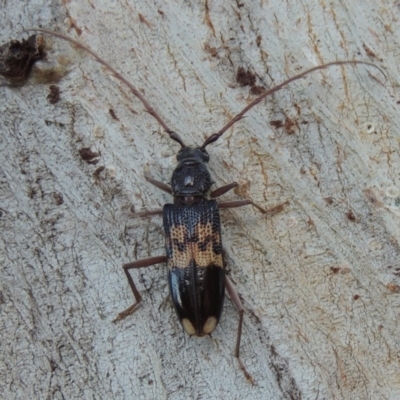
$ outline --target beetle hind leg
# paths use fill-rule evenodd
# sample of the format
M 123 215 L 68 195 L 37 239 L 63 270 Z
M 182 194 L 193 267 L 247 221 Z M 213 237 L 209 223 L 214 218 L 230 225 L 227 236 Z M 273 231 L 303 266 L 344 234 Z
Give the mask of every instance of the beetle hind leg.
M 225 286 L 228 292 L 230 298 L 233 303 L 234 304 L 239 315 L 239 322 L 237 332 L 237 336 L 235 350 L 235 355 L 238 360 L 239 366 L 243 372 L 247 380 L 249 380 L 254 386 L 254 381 L 252 377 L 248 372 L 245 367 L 240 357 L 240 347 L 242 330 L 243 322 L 244 309 L 238 294 L 235 290 L 232 283 L 226 275 L 225 278 Z
M 129 315 L 134 313 L 139 307 L 142 300 L 142 298 L 134 283 L 134 282 L 128 270 L 147 267 L 157 264 L 167 262 L 167 256 L 158 256 L 154 257 L 136 261 L 131 263 L 125 264 L 123 267 L 129 284 L 133 293 L 135 299 L 135 303 L 120 313 L 118 315 L 113 321 L 114 323 L 125 318 Z

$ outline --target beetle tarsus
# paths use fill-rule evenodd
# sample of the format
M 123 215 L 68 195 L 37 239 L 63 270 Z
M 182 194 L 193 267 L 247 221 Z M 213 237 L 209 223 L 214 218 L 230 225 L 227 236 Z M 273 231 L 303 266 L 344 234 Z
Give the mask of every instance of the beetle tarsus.
M 128 316 L 132 314 L 137 311 L 141 304 L 141 302 L 139 302 L 134 304 L 125 310 L 119 313 L 118 316 L 111 322 L 115 323 L 126 318 Z
M 255 385 L 255 383 L 253 378 L 249 372 L 247 370 L 242 361 L 240 357 L 237 357 L 237 359 L 239 364 L 239 368 L 241 369 L 245 376 L 248 381 L 253 385 Z

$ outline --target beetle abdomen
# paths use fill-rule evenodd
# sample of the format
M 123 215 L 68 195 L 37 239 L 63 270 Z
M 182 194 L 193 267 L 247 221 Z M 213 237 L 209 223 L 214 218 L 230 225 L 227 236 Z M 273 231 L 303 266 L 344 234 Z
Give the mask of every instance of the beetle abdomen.
M 164 225 L 166 240 L 167 265 L 169 269 L 168 278 L 171 296 L 178 316 L 187 334 L 200 336 L 211 333 L 215 328 L 218 322 L 223 308 L 225 272 L 223 266 L 219 211 L 215 200 L 207 200 L 191 205 L 176 205 L 168 204 L 164 206 Z

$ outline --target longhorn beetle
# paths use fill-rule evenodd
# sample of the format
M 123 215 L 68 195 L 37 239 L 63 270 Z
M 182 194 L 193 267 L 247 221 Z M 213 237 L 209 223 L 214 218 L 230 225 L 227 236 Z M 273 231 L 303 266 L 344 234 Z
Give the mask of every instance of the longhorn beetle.
M 142 300 L 129 271 L 133 269 L 148 267 L 160 263 L 166 263 L 168 267 L 168 280 L 171 297 L 178 317 L 184 329 L 189 335 L 204 336 L 212 333 L 218 324 L 223 307 L 225 287 L 239 314 L 235 354 L 246 377 L 252 381 L 239 356 L 244 308 L 230 280 L 226 275 L 221 238 L 219 209 L 224 209 L 252 205 L 262 213 L 273 212 L 281 209 L 283 205 L 267 210 L 249 200 L 241 200 L 217 203 L 215 199 L 239 185 L 234 182 L 211 191 L 212 180 L 206 165 L 210 157 L 205 147 L 216 141 L 235 123 L 244 117 L 249 110 L 264 99 L 290 83 L 303 77 L 314 71 L 337 65 L 362 64 L 377 68 L 383 73 L 380 68 L 369 62 L 354 60 L 336 61 L 314 67 L 301 73 L 266 91 L 250 103 L 223 127 L 219 132 L 211 134 L 200 147 L 187 146 L 179 135 L 169 128 L 165 122 L 137 89 L 123 76 L 87 46 L 65 35 L 44 29 L 30 29 L 26 31 L 37 31 L 49 34 L 68 41 L 89 53 L 101 64 L 111 71 L 116 78 L 123 82 L 142 103 L 149 114 L 156 119 L 172 140 L 178 142 L 181 147 L 177 155 L 178 164 L 173 172 L 170 186 L 145 175 L 146 180 L 162 190 L 173 196 L 173 204 L 165 204 L 163 209 L 138 213 L 139 216 L 163 215 L 163 220 L 165 235 L 165 255 L 131 262 L 123 266 L 129 284 L 136 302 L 117 316 L 114 322 L 122 319 L 136 311 Z

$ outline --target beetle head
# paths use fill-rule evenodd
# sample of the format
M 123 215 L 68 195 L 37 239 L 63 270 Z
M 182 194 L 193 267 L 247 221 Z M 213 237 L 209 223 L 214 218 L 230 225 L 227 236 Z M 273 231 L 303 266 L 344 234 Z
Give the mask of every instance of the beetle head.
M 196 161 L 204 163 L 208 162 L 210 158 L 208 153 L 206 150 L 199 147 L 195 148 L 188 147 L 184 146 L 180 150 L 177 156 L 177 161 L 180 162 L 185 160 L 192 161 Z

